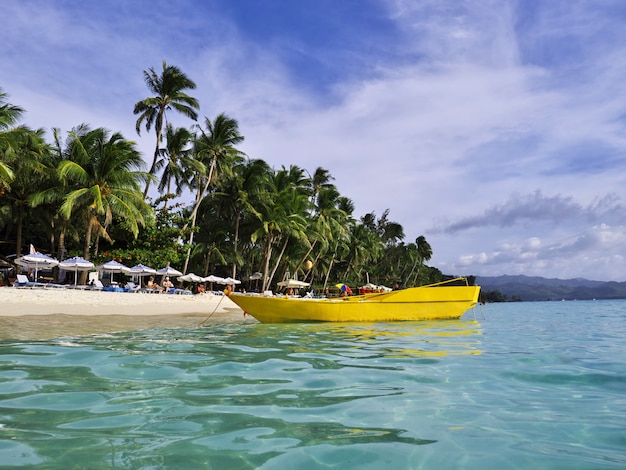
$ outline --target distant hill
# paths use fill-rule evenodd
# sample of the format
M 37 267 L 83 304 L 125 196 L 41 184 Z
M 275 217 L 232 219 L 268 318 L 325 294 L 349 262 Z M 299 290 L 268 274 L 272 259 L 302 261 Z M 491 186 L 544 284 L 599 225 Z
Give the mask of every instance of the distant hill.
M 498 291 L 506 296 L 508 300 L 536 301 L 553 300 L 581 300 L 604 299 L 626 299 L 626 282 L 611 282 L 595 281 L 578 278 L 574 279 L 562 279 L 535 277 L 520 275 L 506 275 L 495 277 L 476 276 L 476 284 L 480 285 L 483 291 Z

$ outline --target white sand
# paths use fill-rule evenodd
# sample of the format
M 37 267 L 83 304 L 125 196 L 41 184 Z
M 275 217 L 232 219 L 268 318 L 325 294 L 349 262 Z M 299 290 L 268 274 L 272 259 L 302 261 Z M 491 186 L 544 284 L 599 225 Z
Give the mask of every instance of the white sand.
M 257 321 L 249 316 L 243 317 L 243 311 L 226 296 L 209 294 L 191 295 L 134 293 L 90 291 L 67 289 L 23 289 L 11 287 L 0 287 L 0 339 L 41 339 L 80 334 L 109 333 L 139 329 L 208 326 L 219 323 L 248 323 Z
M 39 288 L 27 289 L 8 287 L 1 287 L 0 292 L 0 316 L 44 315 L 49 314 L 94 315 L 135 315 L 183 314 L 196 313 L 210 315 L 213 311 L 217 314 L 225 314 L 230 313 L 242 315 L 242 311 L 226 296 L 209 294 L 191 295 L 112 292 L 66 289 L 43 289 Z

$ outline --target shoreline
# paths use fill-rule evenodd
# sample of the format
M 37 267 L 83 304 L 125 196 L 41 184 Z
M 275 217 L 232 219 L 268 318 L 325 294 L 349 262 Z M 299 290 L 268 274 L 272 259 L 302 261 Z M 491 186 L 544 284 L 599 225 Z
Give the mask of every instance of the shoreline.
M 42 340 L 70 336 L 115 333 L 126 331 L 165 328 L 183 328 L 206 327 L 218 324 L 258 323 L 251 316 L 243 317 L 243 311 L 226 296 L 208 294 L 189 295 L 110 292 L 66 289 L 20 289 L 12 287 L 0 287 L 0 340 Z

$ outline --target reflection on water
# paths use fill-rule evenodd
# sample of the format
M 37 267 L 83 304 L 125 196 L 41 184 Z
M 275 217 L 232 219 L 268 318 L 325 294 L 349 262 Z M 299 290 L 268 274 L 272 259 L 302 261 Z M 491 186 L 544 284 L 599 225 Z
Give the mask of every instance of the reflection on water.
M 370 357 L 405 358 L 473 354 L 480 354 L 480 324 L 475 320 L 460 321 L 456 320 L 440 320 L 434 321 L 385 323 L 319 323 L 286 325 L 282 324 L 262 324 L 248 331 L 252 338 L 260 340 L 265 336 L 284 338 L 280 341 L 281 347 L 287 347 L 293 353 L 335 352 L 338 356 L 366 358 Z M 316 351 L 312 347 L 321 348 Z
M 623 431 L 626 418 L 626 326 L 623 301 L 513 304 L 492 306 L 482 321 L 448 321 L 378 324 L 215 324 L 202 328 L 162 328 L 34 341 L 0 340 L 0 466 L 40 468 L 214 468 L 261 469 L 500 468 L 529 468 L 626 469 L 626 444 Z
M 42 315 L 30 315 L 10 317 L 0 317 L 0 340 L 37 340 L 128 331 L 178 328 L 195 328 L 208 318 L 206 313 L 189 313 L 173 315 L 140 315 L 136 316 L 126 315 L 70 315 L 64 314 Z M 238 315 L 234 317 L 229 314 L 213 314 L 210 319 L 211 324 L 238 324 L 255 323 L 255 320 L 247 320 Z
M 378 468 L 383 459 L 405 469 L 414 447 L 437 444 L 438 439 L 417 424 L 411 408 L 415 398 L 435 406 L 443 378 L 434 366 L 443 357 L 479 354 L 481 327 L 476 321 L 452 321 L 391 324 L 214 325 L 207 328 L 141 331 L 25 343 L 12 341 L 0 342 L 0 447 L 7 465 L 72 467 L 171 468 L 206 466 L 225 468 L 277 468 L 317 468 L 321 461 L 340 469 L 362 460 L 361 467 Z M 293 457 L 288 463 L 281 460 L 286 454 Z

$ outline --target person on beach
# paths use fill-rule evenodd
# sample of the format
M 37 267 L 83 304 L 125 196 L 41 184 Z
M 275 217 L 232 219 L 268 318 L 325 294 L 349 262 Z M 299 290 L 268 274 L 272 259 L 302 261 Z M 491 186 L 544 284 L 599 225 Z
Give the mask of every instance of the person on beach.
M 155 282 L 154 281 L 154 276 L 151 276 L 148 281 L 147 286 L 150 289 L 157 290 L 161 291 L 161 286 L 160 286 Z
M 169 277 L 165 277 L 163 284 L 164 292 L 167 293 L 171 289 L 174 287 L 172 282 L 170 281 Z

